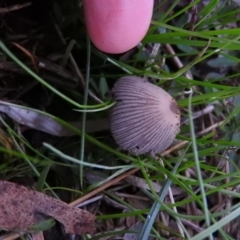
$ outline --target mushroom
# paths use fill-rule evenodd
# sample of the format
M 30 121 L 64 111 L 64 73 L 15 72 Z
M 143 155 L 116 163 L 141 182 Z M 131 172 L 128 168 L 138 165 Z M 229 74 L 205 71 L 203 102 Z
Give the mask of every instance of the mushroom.
M 180 110 L 174 98 L 161 88 L 139 77 L 133 76 L 126 76 L 128 77 L 123 77 L 117 80 L 112 90 L 113 98 L 116 102 L 115 106 L 110 111 L 110 129 L 113 137 L 121 149 L 125 150 L 134 155 L 149 154 L 153 155 L 162 152 L 170 146 L 180 130 Z
M 153 0 L 83 0 L 84 13 L 87 30 L 90 38 L 93 43 L 96 47 L 102 51 L 109 53 L 122 53 L 127 51 L 136 46 L 143 38 L 147 32 L 149 28 L 151 21 L 153 10 Z

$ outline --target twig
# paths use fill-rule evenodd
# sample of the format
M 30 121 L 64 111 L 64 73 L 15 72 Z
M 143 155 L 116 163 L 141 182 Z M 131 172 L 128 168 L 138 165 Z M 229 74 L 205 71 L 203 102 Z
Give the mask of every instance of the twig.
M 176 66 L 180 69 L 184 67 L 184 66 L 180 60 L 179 57 L 177 57 L 175 52 L 171 46 L 170 44 L 166 44 L 165 46 L 167 51 L 171 54 L 173 55 L 172 58 L 172 59 Z M 185 74 L 186 76 L 186 78 L 191 79 L 193 79 L 193 77 L 190 71 L 189 71 Z
M 33 3 L 30 2 L 25 2 L 27 3 L 19 4 L 18 4 L 11 6 L 3 8 L 0 8 L 0 14 L 2 14 L 7 13 L 12 11 L 16 11 L 29 6 Z
M 107 188 L 117 183 L 125 178 L 130 175 L 138 171 L 139 169 L 140 168 L 135 168 L 117 177 L 111 181 L 90 192 L 82 197 L 78 199 L 77 199 L 69 204 L 71 206 L 76 206 L 84 201 L 97 194 L 101 192 Z

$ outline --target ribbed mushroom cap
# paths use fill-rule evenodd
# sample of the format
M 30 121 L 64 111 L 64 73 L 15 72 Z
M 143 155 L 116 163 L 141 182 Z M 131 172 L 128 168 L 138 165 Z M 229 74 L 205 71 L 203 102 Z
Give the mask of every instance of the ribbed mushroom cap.
M 149 82 L 139 77 L 131 76 L 120 78 L 115 84 L 112 91 L 113 95 L 113 99 L 117 102 L 110 112 L 110 127 L 113 137 L 118 145 L 124 150 L 128 151 L 134 155 L 138 155 L 147 153 L 152 154 L 160 153 L 169 147 L 172 143 L 180 129 L 180 111 L 175 99 L 171 97 L 168 93 L 161 88 L 152 84 Z

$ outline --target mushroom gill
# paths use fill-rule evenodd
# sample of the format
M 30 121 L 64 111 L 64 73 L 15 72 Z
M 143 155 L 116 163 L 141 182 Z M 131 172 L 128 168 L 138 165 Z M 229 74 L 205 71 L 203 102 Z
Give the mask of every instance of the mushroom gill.
M 121 149 L 126 150 L 133 155 L 150 154 L 154 154 L 161 153 L 171 145 L 177 134 L 180 130 L 180 111 L 175 99 L 170 96 L 165 90 L 139 77 L 133 76 L 129 76 L 127 77 L 123 77 L 117 80 L 112 90 L 113 98 L 116 102 L 116 105 L 110 110 L 110 128 L 114 139 Z

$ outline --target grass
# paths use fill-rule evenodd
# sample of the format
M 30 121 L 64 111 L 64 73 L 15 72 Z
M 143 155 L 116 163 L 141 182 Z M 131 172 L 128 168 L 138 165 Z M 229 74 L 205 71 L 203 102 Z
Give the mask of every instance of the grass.
M 2 179 L 32 182 L 37 189 L 76 206 L 80 204 L 97 216 L 97 231 L 95 236 L 85 235 L 82 239 L 109 239 L 120 236 L 130 237 L 132 233 L 137 239 L 169 239 L 173 238 L 197 240 L 204 239 L 237 239 L 240 212 L 239 193 L 240 178 L 239 171 L 239 154 L 236 150 L 240 147 L 239 120 L 240 113 L 239 98 L 239 71 L 240 29 L 238 25 L 240 10 L 235 1 L 209 0 L 205 5 L 200 1 L 190 1 L 189 5 L 185 5 L 180 1 L 162 1 L 156 6 L 151 27 L 142 42 L 129 56 L 107 55 L 94 48 L 86 37 L 82 15 L 79 12 L 77 1 L 52 1 L 46 5 L 42 5 L 40 13 L 46 16 L 44 20 L 39 16 L 32 19 L 31 14 L 21 15 L 20 11 L 4 17 L 5 22 L 10 25 L 1 27 L 6 33 L 2 35 L 0 44 L 3 75 L 5 79 L 1 84 L 1 97 L 9 104 L 14 104 L 54 119 L 75 132 L 77 136 L 69 137 L 57 137 L 30 130 L 23 132 L 12 119 L 2 115 L 2 129 L 0 136 L 2 161 L 0 165 Z M 89 134 L 85 133 L 85 125 L 90 120 L 97 120 L 108 116 L 108 109 L 114 104 L 110 100 L 108 94 L 116 79 L 126 75 L 136 75 L 148 77 L 175 97 L 181 109 L 182 120 L 181 131 L 171 148 L 155 158 L 148 156 L 131 156 L 119 150 L 111 137 L 109 130 Z M 32 60 L 22 51 L 12 45 L 10 36 L 21 46 L 31 53 L 38 61 L 50 60 L 51 70 L 42 69 L 35 71 Z M 21 38 L 17 29 L 11 27 L 11 21 L 15 18 L 26 20 L 18 23 L 22 29 L 28 29 L 29 19 L 42 28 L 36 29 L 30 24 L 29 30 L 22 30 L 25 35 Z M 81 129 L 76 128 L 70 124 L 76 120 L 84 122 Z M 193 7 L 197 7 L 197 19 L 194 23 L 190 15 L 194 14 Z M 151 50 L 158 44 L 159 49 L 156 56 L 151 56 Z M 210 105 L 214 107 L 209 113 L 198 115 Z M 13 64 L 11 69 L 7 71 L 8 61 Z M 183 93 L 186 88 L 192 90 L 191 94 Z M 136 182 L 128 176 L 136 176 Z M 48 38 L 54 38 L 54 45 Z

